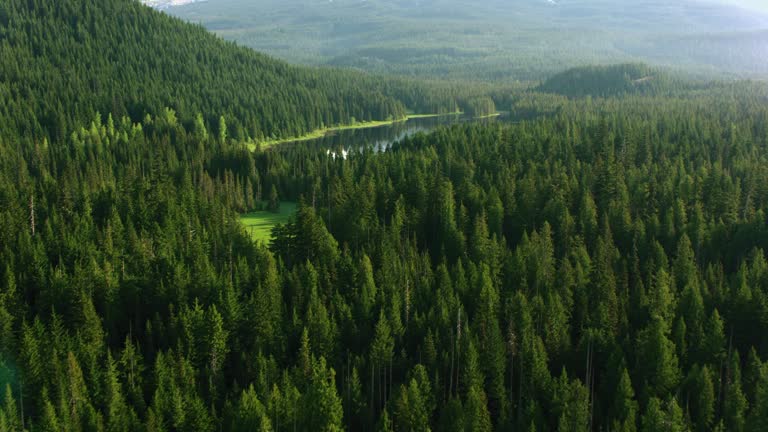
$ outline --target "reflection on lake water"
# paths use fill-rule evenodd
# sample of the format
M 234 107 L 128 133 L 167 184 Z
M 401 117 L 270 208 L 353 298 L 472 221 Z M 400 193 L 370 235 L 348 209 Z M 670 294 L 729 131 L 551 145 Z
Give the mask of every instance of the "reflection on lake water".
M 332 132 L 323 137 L 303 142 L 304 145 L 315 146 L 319 150 L 325 149 L 327 154 L 333 158 L 340 157 L 346 159 L 350 152 L 358 151 L 364 149 L 372 149 L 376 152 L 385 151 L 394 143 L 421 132 L 429 132 L 438 127 L 443 126 L 473 121 L 484 122 L 494 122 L 503 117 L 493 117 L 479 120 L 468 117 L 455 115 L 429 118 L 416 118 L 403 122 L 399 122 L 389 125 L 371 128 L 351 129 Z M 289 146 L 293 143 L 283 143 L 279 147 Z

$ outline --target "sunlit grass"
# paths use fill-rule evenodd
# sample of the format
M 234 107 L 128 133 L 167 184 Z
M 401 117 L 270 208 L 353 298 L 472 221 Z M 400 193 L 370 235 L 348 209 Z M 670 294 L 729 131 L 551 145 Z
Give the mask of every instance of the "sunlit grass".
M 297 203 L 285 201 L 281 203 L 279 212 L 275 213 L 267 211 L 258 211 L 240 215 L 240 222 L 246 229 L 254 241 L 267 242 L 270 240 L 272 228 L 276 225 L 286 223 L 296 211 Z

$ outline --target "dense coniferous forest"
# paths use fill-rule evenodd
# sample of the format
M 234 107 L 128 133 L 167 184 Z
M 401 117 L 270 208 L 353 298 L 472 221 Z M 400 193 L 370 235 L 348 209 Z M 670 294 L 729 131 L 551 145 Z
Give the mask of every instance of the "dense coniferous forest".
M 289 67 L 210 37 L 202 31 L 125 0 L 47 2 L 31 0 L 0 3 L 0 73 L 3 126 L 0 149 L 0 431 L 492 431 L 765 431 L 768 427 L 768 91 L 762 83 L 741 83 L 646 93 L 582 91 L 563 83 L 556 94 L 528 91 L 505 95 L 395 81 L 383 82 L 371 100 L 366 76 Z M 507 106 L 519 122 L 457 125 L 402 140 L 387 151 L 357 150 L 337 159 L 307 143 L 254 152 L 247 149 L 253 126 L 288 135 L 344 114 L 333 100 L 358 101 L 360 110 L 404 110 L 413 101 L 458 100 L 478 113 Z M 270 244 L 254 243 L 236 217 L 276 195 L 300 202 L 289 223 L 275 227 Z M 176 58 L 164 48 L 186 59 L 143 75 L 127 71 Z M 101 26 L 99 12 L 142 30 Z M 606 80 L 621 83 L 627 67 L 618 67 L 610 74 Z M 292 97 L 318 104 L 279 105 Z M 265 98 L 256 108 L 242 98 Z M 138 48 L 161 50 L 156 58 Z M 206 56 L 219 56 L 204 68 Z
M 229 136 L 241 140 L 296 136 L 322 127 L 362 121 L 400 119 L 410 110 L 431 113 L 456 111 L 458 101 L 473 96 L 478 92 L 447 85 L 425 85 L 405 80 L 386 79 L 342 70 L 295 67 L 217 38 L 198 26 L 189 25 L 130 0 L 65 0 L 53 2 L 42 0 L 6 0 L 0 6 L 0 113 L 6 131 L 27 136 L 47 136 L 62 140 L 72 131 L 89 122 L 95 112 L 110 113 L 117 119 L 126 116 L 139 123 L 147 113 L 156 114 L 171 108 L 179 120 L 188 125 L 198 121 L 216 130 L 224 116 Z

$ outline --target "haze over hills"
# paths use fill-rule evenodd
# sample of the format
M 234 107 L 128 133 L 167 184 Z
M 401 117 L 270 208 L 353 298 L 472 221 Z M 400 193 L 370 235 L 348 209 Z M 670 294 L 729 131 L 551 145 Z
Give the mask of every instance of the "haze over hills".
M 725 0 L 725 2 L 736 6 L 763 12 L 768 12 L 768 4 L 762 0 Z
M 149 6 L 160 9 L 164 9 L 177 6 L 181 6 L 187 4 L 194 3 L 200 1 L 206 1 L 204 0 L 142 0 L 143 3 Z
M 757 2 L 690 0 L 671 2 L 664 0 L 615 1 L 599 0 L 493 0 L 481 2 L 457 0 L 387 1 L 335 0 L 331 1 L 297 0 L 264 0 L 256 4 L 247 0 L 211 0 L 168 9 L 169 13 L 203 25 L 226 38 L 295 62 L 337 65 L 410 75 L 494 79 L 538 79 L 541 74 L 550 74 L 572 66 L 631 61 L 645 61 L 709 73 L 724 73 L 752 76 L 768 73 L 765 33 L 768 28 L 768 9 Z

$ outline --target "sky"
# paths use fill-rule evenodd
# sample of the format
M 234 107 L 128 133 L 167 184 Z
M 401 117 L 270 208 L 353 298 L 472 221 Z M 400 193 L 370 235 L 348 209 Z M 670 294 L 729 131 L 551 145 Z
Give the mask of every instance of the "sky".
M 768 0 L 725 0 L 730 3 L 747 8 L 761 11 L 768 12 Z

